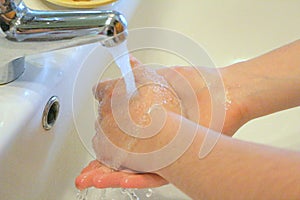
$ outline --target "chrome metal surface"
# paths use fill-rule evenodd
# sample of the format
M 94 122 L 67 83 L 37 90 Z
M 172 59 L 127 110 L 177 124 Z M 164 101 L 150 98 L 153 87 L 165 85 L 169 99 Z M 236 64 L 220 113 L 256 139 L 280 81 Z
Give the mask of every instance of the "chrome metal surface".
M 21 1 L 23 0 L 13 0 L 15 1 L 9 0 L 0 0 L 0 13 L 7 13 L 11 11 L 15 10 L 16 6 L 20 4 L 19 3 L 23 2 Z
M 1 46 L 0 47 L 0 84 L 4 84 L 14 80 L 21 75 L 24 70 L 24 65 L 20 67 L 21 61 L 16 65 L 15 59 L 24 60 L 24 56 L 33 54 L 43 52 L 92 43 L 100 41 L 104 46 L 109 47 L 115 46 L 124 41 L 127 35 L 127 23 L 123 15 L 116 11 L 94 11 L 90 10 L 74 11 L 41 11 L 29 9 L 22 1 L 16 0 L 0 0 L 0 23 L 1 29 L 4 34 L 0 39 Z
M 58 118 L 60 105 L 59 100 L 57 96 L 52 96 L 48 101 L 44 109 L 42 120 L 42 124 L 44 129 L 46 130 L 50 130 L 54 125 L 57 119 Z

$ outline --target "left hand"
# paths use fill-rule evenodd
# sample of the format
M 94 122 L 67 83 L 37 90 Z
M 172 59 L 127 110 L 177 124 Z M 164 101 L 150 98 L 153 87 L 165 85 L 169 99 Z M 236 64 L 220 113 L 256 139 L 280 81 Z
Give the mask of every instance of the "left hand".
M 75 183 L 77 188 L 81 190 L 89 187 L 104 188 L 113 188 L 111 187 L 120 188 L 149 188 L 158 187 L 169 183 L 164 179 L 158 175 L 150 173 L 140 174 L 136 174 L 119 171 L 115 171 L 105 166 L 98 161 L 95 160 L 90 162 L 88 166 L 83 169 L 81 173 L 76 179 Z
M 167 183 L 167 181 L 155 174 L 148 173 L 146 174 L 134 174 L 112 170 L 106 167 L 97 161 L 93 161 L 90 165 L 83 170 L 76 180 L 76 185 L 79 189 L 83 189 L 92 186 L 99 188 L 108 187 L 121 187 L 134 188 L 157 187 Z M 114 87 L 116 80 L 112 80 L 97 85 L 95 95 L 97 100 L 101 101 L 103 107 L 100 111 L 101 120 L 103 126 L 110 130 L 111 134 L 108 135 L 113 142 L 118 146 L 126 149 L 127 144 L 131 139 L 128 135 L 120 133 L 120 130 L 114 127 L 112 121 L 113 121 L 110 106 L 112 91 Z M 198 72 L 191 67 L 175 67 L 173 69 L 183 76 L 189 83 L 196 94 L 199 108 L 202 108 L 202 116 L 199 121 L 192 119 L 191 120 L 204 126 L 209 127 L 211 119 L 210 115 L 211 99 L 208 91 L 208 87 Z M 233 102 L 232 104 L 226 112 L 226 117 L 224 126 L 222 132 L 229 135 L 233 135 L 238 128 L 246 122 L 241 111 L 241 104 Z M 141 95 L 139 100 L 143 102 L 148 102 L 149 105 L 143 108 L 145 110 L 136 110 L 139 112 L 132 116 L 138 117 L 143 113 L 151 106 L 151 100 L 152 90 L 151 89 L 144 88 L 144 95 Z M 173 78 L 173 74 L 169 74 L 164 69 L 160 69 L 156 72 L 169 80 Z M 225 82 L 225 89 L 232 88 L 234 89 L 225 92 L 235 97 L 233 91 L 238 91 L 233 88 L 235 87 L 230 87 L 230 82 Z M 158 149 L 167 143 L 159 143 L 160 140 L 152 140 L 154 149 Z M 178 107 L 170 104 L 166 109 L 172 112 L 178 113 Z M 131 59 L 131 64 L 133 67 L 141 64 L 133 57 Z M 150 145 L 139 145 L 141 148 L 137 148 L 136 152 L 146 151 L 143 147 Z M 190 97 L 187 97 L 179 95 L 184 106 L 185 99 Z M 187 113 L 195 108 L 184 108 Z M 141 78 L 135 74 L 137 82 Z M 202 67 L 204 74 L 206 69 Z M 146 152 L 150 150 L 147 148 Z M 101 94 L 99 96 L 99 90 Z
M 97 188 L 117 187 L 130 188 L 141 188 L 158 187 L 168 183 L 165 179 L 153 173 L 144 173 L 136 174 L 113 170 L 107 167 L 96 160 L 94 160 L 86 167 L 76 179 L 76 187 L 79 189 L 84 189 L 93 186 Z M 147 75 L 154 75 L 152 74 L 147 74 L 147 69 L 142 67 L 136 71 L 135 78 L 136 83 L 139 88 L 139 94 L 134 96 L 131 100 L 129 108 L 132 120 L 139 125 L 144 126 L 151 122 L 145 114 L 153 104 L 157 104 L 162 105 L 166 110 L 177 113 L 181 112 L 179 101 L 173 93 L 167 89 L 157 84 L 148 84 L 153 77 Z M 101 106 L 99 108 L 99 116 L 97 120 L 96 126 L 100 126 L 104 131 L 107 137 L 116 145 L 129 151 L 142 152 L 152 151 L 148 149 L 144 149 L 145 146 L 151 146 L 154 150 L 158 149 L 166 144 L 160 140 L 155 136 L 133 145 L 133 148 L 127 149 L 129 144 L 134 138 L 122 132 L 116 124 L 112 113 L 111 102 L 112 93 L 118 80 L 111 80 L 98 84 L 94 91 L 96 99 L 101 102 Z M 133 68 L 141 65 L 137 60 L 131 57 L 131 64 Z M 103 145 L 96 145 L 94 140 L 94 147 L 97 154 L 103 148 Z M 161 75 L 156 75 L 158 79 L 163 79 Z

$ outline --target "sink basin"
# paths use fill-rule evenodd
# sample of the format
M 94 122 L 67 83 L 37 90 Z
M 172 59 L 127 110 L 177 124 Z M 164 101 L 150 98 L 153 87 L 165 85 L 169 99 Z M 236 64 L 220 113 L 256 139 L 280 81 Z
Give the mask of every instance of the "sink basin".
M 16 81 L 0 87 L 0 189 L 1 199 L 6 200 L 31 199 L 31 200 L 50 199 L 70 200 L 76 198 L 78 192 L 74 185 L 74 179 L 85 165 L 94 158 L 89 140 L 94 133 L 95 108 L 91 88 L 101 77 L 115 77 L 120 74 L 114 67 L 106 69 L 112 59 L 107 50 L 97 44 L 92 44 L 79 47 L 30 56 L 26 57 L 26 72 Z M 208 55 L 201 64 L 211 66 L 215 65 L 222 67 L 242 60 L 251 58 L 292 41 L 300 37 L 299 14 L 300 1 L 260 1 L 256 0 L 242 3 L 236 0 L 223 2 L 190 0 L 186 1 L 174 0 L 161 1 L 157 0 L 121 0 L 117 4 L 105 6 L 110 9 L 117 9 L 125 15 L 129 22 L 129 29 L 134 33 L 144 27 L 158 27 L 171 30 L 176 35 L 180 35 L 205 49 Z M 242 139 L 295 150 L 300 150 L 299 124 L 300 108 L 294 108 L 251 121 L 241 128 L 234 137 Z M 157 62 L 166 65 L 188 64 L 185 60 L 169 52 L 162 52 L 146 50 L 132 52 L 144 62 Z M 168 185 L 154 190 L 150 198 L 146 197 L 147 190 L 135 191 L 143 199 L 190 199 L 172 186 Z M 57 116 L 50 118 L 55 121 L 51 130 L 45 130 L 42 123 L 46 104 L 53 96 L 57 97 L 60 105 L 58 109 L 50 109 L 49 113 Z M 26 1 L 30 7 L 42 9 L 56 9 L 57 7 L 40 0 Z M 109 190 L 106 195 L 107 199 L 129 199 L 119 190 Z M 175 41 L 175 43 L 185 45 L 184 41 Z M 185 57 L 189 56 L 192 52 L 187 51 Z M 134 40 L 128 43 L 129 47 L 133 44 Z M 96 193 L 101 191 L 89 190 Z

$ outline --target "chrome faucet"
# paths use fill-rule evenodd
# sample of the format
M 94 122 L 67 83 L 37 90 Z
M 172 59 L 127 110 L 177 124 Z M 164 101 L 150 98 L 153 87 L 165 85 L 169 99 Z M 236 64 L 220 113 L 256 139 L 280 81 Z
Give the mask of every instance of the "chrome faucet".
M 0 37 L 0 85 L 8 83 L 18 78 L 25 71 L 25 56 L 33 54 L 71 47 L 98 42 L 107 47 L 115 46 L 124 41 L 127 35 L 127 23 L 123 15 L 115 11 L 89 11 L 85 10 L 79 11 L 43 11 L 33 10 L 29 8 L 20 0 L 0 0 L 0 26 L 3 33 Z

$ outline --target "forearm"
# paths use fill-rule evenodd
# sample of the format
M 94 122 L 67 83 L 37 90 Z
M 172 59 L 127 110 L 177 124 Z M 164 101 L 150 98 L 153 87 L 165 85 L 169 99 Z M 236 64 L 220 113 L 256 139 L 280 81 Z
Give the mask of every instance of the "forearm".
M 266 115 L 271 113 L 290 108 L 295 107 L 300 105 L 300 40 L 280 48 L 258 57 L 244 62 L 235 64 L 224 69 L 225 80 L 228 86 L 233 99 L 242 105 L 244 114 L 250 119 Z
M 198 155 L 200 147 L 203 141 L 204 135 L 203 129 L 200 129 L 193 143 L 180 159 L 171 165 L 162 169 L 157 173 L 183 191 L 194 199 L 297 199 L 300 195 L 300 156 L 299 152 L 294 152 L 237 140 L 223 135 L 221 135 L 217 143 L 210 154 L 203 159 L 199 159 Z M 218 137 L 217 132 L 215 136 Z

